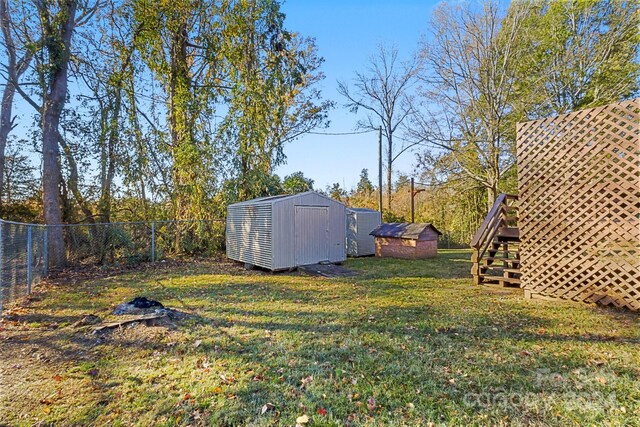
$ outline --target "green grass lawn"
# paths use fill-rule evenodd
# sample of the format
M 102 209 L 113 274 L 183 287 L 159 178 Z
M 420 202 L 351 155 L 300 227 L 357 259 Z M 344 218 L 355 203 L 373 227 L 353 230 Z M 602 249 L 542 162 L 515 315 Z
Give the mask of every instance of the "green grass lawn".
M 307 415 L 309 425 L 541 425 L 640 425 L 640 324 L 637 314 L 575 303 L 523 300 L 519 290 L 473 286 L 468 275 L 470 252 L 450 250 L 433 260 L 411 261 L 369 258 L 347 261 L 346 266 L 359 272 L 359 277 L 335 279 L 244 271 L 234 264 L 209 262 L 153 267 L 94 278 L 67 276 L 42 287 L 42 292 L 10 312 L 0 324 L 0 424 L 17 425 L 280 425 L 295 425 L 297 417 Z M 154 298 L 171 307 L 197 315 L 173 328 L 138 326 L 95 335 L 71 324 L 89 313 L 114 321 L 113 306 L 139 294 Z

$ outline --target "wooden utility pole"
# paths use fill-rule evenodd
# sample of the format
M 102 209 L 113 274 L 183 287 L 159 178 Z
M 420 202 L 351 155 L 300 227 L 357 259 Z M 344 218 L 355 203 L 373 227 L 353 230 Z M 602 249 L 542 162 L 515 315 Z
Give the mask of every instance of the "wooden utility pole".
M 411 178 L 410 182 L 411 204 L 411 223 L 415 223 L 415 204 L 414 199 L 417 194 L 426 190 L 422 189 L 416 190 L 415 191 L 414 178 Z
M 382 184 L 383 180 L 382 173 L 383 173 L 382 169 L 382 152 L 383 154 L 382 145 L 382 125 L 379 128 L 379 178 L 378 182 L 379 186 L 379 210 L 382 218 L 383 206 L 383 195 L 382 197 L 383 191 Z

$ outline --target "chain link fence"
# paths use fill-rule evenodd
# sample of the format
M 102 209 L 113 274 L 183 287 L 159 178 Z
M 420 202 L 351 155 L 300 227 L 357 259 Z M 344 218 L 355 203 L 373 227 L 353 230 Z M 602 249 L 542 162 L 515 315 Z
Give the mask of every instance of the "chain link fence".
M 38 282 L 47 272 L 47 226 L 40 225 L 19 223 L 0 220 L 0 313 L 5 304 L 29 294 L 34 283 Z
M 92 265 L 134 265 L 144 262 L 153 262 L 181 254 L 209 256 L 224 248 L 225 221 L 217 220 L 123 222 L 84 224 L 69 224 L 53 226 L 20 223 L 0 220 L 0 313 L 5 305 L 31 293 L 31 288 L 49 273 L 47 245 L 50 232 L 53 227 L 61 227 L 64 238 L 67 268 Z

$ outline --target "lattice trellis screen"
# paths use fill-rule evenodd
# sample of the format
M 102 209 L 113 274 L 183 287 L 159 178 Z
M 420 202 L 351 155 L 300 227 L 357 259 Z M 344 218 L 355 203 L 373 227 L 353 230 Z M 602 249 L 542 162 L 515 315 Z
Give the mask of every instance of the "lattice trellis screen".
M 522 286 L 526 295 L 540 295 L 640 309 L 640 100 L 636 99 L 572 113 L 552 118 L 520 123 L 517 130 L 517 148 L 519 183 L 519 222 L 521 241 Z

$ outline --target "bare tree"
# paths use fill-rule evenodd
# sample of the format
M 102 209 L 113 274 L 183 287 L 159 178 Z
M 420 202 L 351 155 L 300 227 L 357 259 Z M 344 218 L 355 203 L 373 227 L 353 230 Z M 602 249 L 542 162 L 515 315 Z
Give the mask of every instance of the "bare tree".
M 439 157 L 446 156 L 469 178 L 487 191 L 489 209 L 500 191 L 500 182 L 515 164 L 515 154 L 513 104 L 516 93 L 513 89 L 516 80 L 518 60 L 521 56 L 519 40 L 521 27 L 528 14 L 529 3 L 519 2 L 509 12 L 509 19 L 504 19 L 506 14 L 495 1 L 488 0 L 476 9 L 465 6 L 455 6 L 444 4 L 435 11 L 432 20 L 432 31 L 430 41 L 423 44 L 421 52 L 425 61 L 425 71 L 420 77 L 423 84 L 421 114 L 413 116 L 411 131 L 415 139 L 424 141 Z
M 385 148 L 387 180 L 386 188 L 388 209 L 391 209 L 392 185 L 392 172 L 394 163 L 398 157 L 418 143 L 408 142 L 401 138 L 394 138 L 394 134 L 398 131 L 400 127 L 414 112 L 412 105 L 410 91 L 415 83 L 421 67 L 420 57 L 414 56 L 407 62 L 399 61 L 397 48 L 387 48 L 379 45 L 378 51 L 370 58 L 366 72 L 356 72 L 352 91 L 346 82 L 338 81 L 338 92 L 348 100 L 346 105 L 353 113 L 357 113 L 360 109 L 364 109 L 367 114 L 365 119 L 358 122 L 358 128 L 376 130 L 381 126 L 386 141 Z
M 3 188 L 3 184 L 5 163 L 5 151 L 9 135 L 14 126 L 15 118 L 12 116 L 14 95 L 16 91 L 15 84 L 23 73 L 27 70 L 33 56 L 32 50 L 27 49 L 22 53 L 18 52 L 12 32 L 13 27 L 9 10 L 8 0 L 0 0 L 0 25 L 2 32 L 4 45 L 6 53 L 6 63 L 4 64 L 6 76 L 6 81 L 2 97 L 2 101 L 0 107 L 0 188 Z M 2 205 L 2 200 L 0 195 L 0 208 Z

